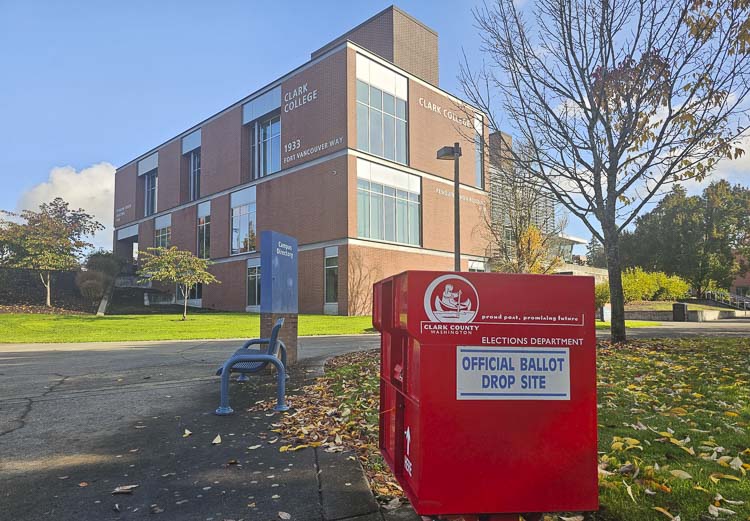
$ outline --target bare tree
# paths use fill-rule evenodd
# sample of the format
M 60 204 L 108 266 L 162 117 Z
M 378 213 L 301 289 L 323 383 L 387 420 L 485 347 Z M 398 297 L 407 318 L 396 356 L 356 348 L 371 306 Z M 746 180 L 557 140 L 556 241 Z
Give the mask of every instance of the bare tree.
M 562 264 L 561 251 L 561 237 L 566 225 L 566 220 L 557 216 L 554 197 L 537 184 L 532 174 L 513 161 L 501 160 L 493 163 L 491 167 L 491 199 L 489 212 L 485 206 L 483 213 L 483 223 L 489 251 L 488 255 L 493 271 L 516 273 L 551 273 Z M 496 135 L 490 141 L 490 146 L 497 145 Z M 514 145 L 518 151 L 522 146 Z M 528 155 L 528 151 L 519 153 Z
M 350 315 L 364 315 L 371 312 L 371 305 L 372 285 L 381 278 L 379 270 L 375 267 L 366 265 L 363 257 L 359 251 L 355 249 L 349 248 L 347 261 L 348 267 L 347 290 L 348 288 L 348 311 Z
M 476 73 L 466 64 L 462 72 L 463 87 L 470 101 L 488 114 L 491 129 L 498 130 L 501 122 L 493 112 L 499 102 L 520 138 L 531 145 L 532 157 L 511 154 L 514 162 L 526 169 L 574 215 L 580 219 L 606 250 L 612 306 L 612 339 L 618 342 L 626 340 L 619 245 L 620 234 L 647 204 L 674 182 L 705 178 L 720 159 L 738 157 L 743 151 L 737 147 L 747 128 L 747 106 L 750 41 L 750 6 L 747 0 L 593 0 L 536 0 L 531 20 L 510 0 L 495 0 L 474 13 L 488 63 Z

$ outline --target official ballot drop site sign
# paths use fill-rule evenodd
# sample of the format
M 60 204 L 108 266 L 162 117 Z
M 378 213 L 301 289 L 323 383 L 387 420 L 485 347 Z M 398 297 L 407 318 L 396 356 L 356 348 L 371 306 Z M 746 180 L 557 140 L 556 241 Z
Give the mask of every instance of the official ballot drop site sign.
M 591 277 L 407 271 L 376 284 L 374 323 L 382 332 L 381 450 L 419 515 L 479 513 L 549 512 L 594 510 L 598 507 L 596 393 L 596 341 L 594 325 L 594 281 Z

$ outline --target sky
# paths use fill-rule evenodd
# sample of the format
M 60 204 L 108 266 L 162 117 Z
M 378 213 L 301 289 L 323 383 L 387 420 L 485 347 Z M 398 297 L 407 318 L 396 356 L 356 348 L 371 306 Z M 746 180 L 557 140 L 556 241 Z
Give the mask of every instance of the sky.
M 387 1 L 219 1 L 142 1 L 112 2 L 90 1 L 0 0 L 0 139 L 5 144 L 0 159 L 0 209 L 13 210 L 31 208 L 58 195 L 90 211 L 105 224 L 111 227 L 114 169 L 231 104 L 309 60 L 310 53 L 391 4 Z M 482 56 L 471 9 L 482 0 L 403 0 L 395 4 L 439 33 L 440 88 L 461 96 L 457 77 L 463 51 L 471 64 L 481 64 Z M 750 166 L 749 153 L 744 159 L 724 168 L 722 175 L 738 182 Z M 582 224 L 570 218 L 567 233 L 588 239 L 590 235 Z M 96 236 L 97 245 L 111 248 L 111 229 Z

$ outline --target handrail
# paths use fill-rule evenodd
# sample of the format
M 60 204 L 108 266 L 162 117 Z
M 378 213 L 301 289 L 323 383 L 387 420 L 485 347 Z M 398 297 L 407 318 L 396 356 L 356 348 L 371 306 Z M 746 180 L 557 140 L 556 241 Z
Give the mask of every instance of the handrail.
M 743 296 L 724 291 L 708 291 L 705 293 L 706 299 L 721 303 L 737 309 L 741 309 L 747 311 L 750 307 L 750 297 Z

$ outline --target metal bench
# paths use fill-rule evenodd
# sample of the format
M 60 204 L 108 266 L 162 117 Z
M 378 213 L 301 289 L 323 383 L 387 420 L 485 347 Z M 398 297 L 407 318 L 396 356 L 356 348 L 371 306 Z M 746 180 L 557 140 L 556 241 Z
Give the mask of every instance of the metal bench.
M 270 364 L 277 367 L 277 403 L 273 410 L 286 412 L 289 408 L 285 401 L 285 383 L 288 378 L 286 371 L 286 345 L 278 338 L 280 330 L 284 323 L 283 317 L 276 322 L 269 338 L 260 338 L 248 340 L 217 370 L 216 375 L 221 376 L 220 406 L 216 409 L 215 414 L 220 415 L 229 415 L 233 413 L 233 409 L 229 405 L 229 380 L 232 372 L 240 373 L 236 381 L 245 381 L 249 380 L 247 375 L 260 372 Z M 255 349 L 249 349 L 252 345 L 267 346 L 265 350 L 261 348 Z

